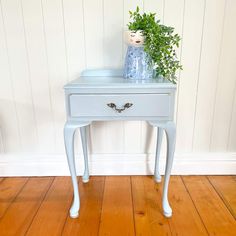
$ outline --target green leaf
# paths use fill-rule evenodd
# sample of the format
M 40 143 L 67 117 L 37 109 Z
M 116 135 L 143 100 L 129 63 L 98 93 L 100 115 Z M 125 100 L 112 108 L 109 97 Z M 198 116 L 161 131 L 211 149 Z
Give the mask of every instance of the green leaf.
M 142 30 L 145 37 L 144 50 L 148 53 L 152 60 L 152 64 L 156 66 L 155 73 L 161 75 L 172 81 L 170 82 L 176 83 L 177 78 L 176 78 L 175 74 L 178 69 L 182 70 L 182 66 L 177 59 L 176 54 L 175 47 L 179 47 L 179 43 L 181 39 L 179 35 L 174 33 L 174 28 L 172 27 L 160 24 L 160 20 L 156 19 L 156 13 L 146 13 L 140 14 L 138 5 L 135 12 L 129 11 L 131 21 L 127 25 L 129 30 L 135 31 Z

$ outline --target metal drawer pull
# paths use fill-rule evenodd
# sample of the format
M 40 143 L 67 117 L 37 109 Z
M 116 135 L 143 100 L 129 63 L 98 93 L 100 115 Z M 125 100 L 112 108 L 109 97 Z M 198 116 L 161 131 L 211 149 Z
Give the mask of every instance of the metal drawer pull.
M 109 103 L 106 105 L 119 113 L 123 112 L 124 110 L 130 108 L 132 106 L 134 105 L 131 103 L 127 103 L 122 107 L 124 108 L 118 108 L 117 109 L 116 104 L 112 103 Z

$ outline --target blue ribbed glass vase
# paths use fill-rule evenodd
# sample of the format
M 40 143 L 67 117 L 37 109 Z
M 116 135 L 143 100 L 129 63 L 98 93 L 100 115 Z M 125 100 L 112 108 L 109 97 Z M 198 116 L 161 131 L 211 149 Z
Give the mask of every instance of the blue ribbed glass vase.
M 144 47 L 137 47 L 129 45 L 127 51 L 125 60 L 124 71 L 124 77 L 128 79 L 141 80 L 148 80 L 153 78 L 153 69 L 150 56 L 144 51 Z

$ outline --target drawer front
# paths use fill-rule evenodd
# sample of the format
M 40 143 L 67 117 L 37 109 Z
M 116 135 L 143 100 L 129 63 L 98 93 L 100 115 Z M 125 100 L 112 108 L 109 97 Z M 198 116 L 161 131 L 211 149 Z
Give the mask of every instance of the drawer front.
M 156 117 L 161 116 L 166 117 L 170 116 L 171 97 L 170 94 L 116 94 L 108 95 L 110 94 L 100 95 L 93 95 L 87 94 L 81 95 L 73 94 L 69 96 L 70 102 L 70 116 L 73 117 L 120 117 Z

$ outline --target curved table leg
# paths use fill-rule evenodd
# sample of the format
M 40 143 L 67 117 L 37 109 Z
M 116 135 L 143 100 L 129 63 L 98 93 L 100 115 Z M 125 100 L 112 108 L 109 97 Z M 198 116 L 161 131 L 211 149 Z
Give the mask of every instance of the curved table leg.
M 85 183 L 89 182 L 89 174 L 88 159 L 87 142 L 87 126 L 83 126 L 85 127 L 81 127 L 80 130 L 82 144 L 84 159 L 84 173 L 82 177 L 82 181 Z
M 158 134 L 157 135 L 156 153 L 155 159 L 155 163 L 154 178 L 157 183 L 160 183 L 161 182 L 160 167 L 159 165 L 160 161 L 160 154 L 162 141 L 163 133 L 163 129 L 161 127 L 157 127 Z
M 168 188 L 170 177 L 172 167 L 174 156 L 175 147 L 176 133 L 176 127 L 174 122 L 170 121 L 166 122 L 162 122 L 150 121 L 149 123 L 155 127 L 158 127 L 164 129 L 166 133 L 167 141 L 167 154 L 165 172 L 164 183 L 162 200 L 163 212 L 163 214 L 167 217 L 171 217 L 172 215 L 172 210 L 169 204 L 168 197 Z
M 171 217 L 172 215 L 172 210 L 169 204 L 168 199 L 168 188 L 171 171 L 173 163 L 175 147 L 176 131 L 175 123 L 173 122 L 168 122 L 163 128 L 165 129 L 167 140 L 167 152 L 166 165 L 165 172 L 164 185 L 163 192 L 162 203 L 165 217 Z
M 79 215 L 80 201 L 79 197 L 79 193 L 77 179 L 75 164 L 74 153 L 74 135 L 77 128 L 85 126 L 89 124 L 88 122 L 86 123 L 85 121 L 84 123 L 80 122 L 77 122 L 67 121 L 64 127 L 64 138 L 65 146 L 69 168 L 72 180 L 73 187 L 74 193 L 74 198 L 73 203 L 70 210 L 70 217 L 75 218 L 77 218 Z

